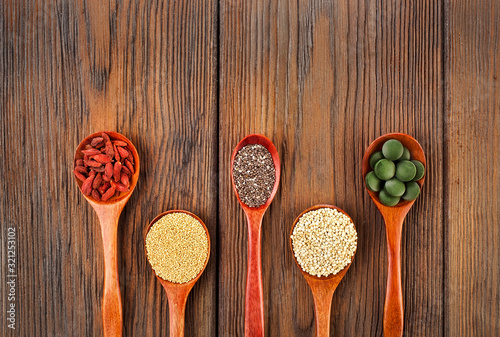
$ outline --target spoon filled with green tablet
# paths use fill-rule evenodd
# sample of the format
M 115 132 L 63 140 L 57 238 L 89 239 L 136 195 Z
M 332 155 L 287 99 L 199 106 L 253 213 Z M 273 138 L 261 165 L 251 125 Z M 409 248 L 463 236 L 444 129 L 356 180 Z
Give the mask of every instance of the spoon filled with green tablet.
M 402 336 L 404 319 L 401 280 L 401 269 L 400 254 L 402 227 L 406 215 L 419 195 L 425 178 L 426 159 L 420 144 L 412 137 L 406 134 L 398 133 L 390 133 L 382 136 L 373 141 L 364 154 L 362 166 L 362 172 L 366 188 L 370 196 L 381 213 L 385 221 L 389 263 L 386 296 L 384 310 L 384 336 Z

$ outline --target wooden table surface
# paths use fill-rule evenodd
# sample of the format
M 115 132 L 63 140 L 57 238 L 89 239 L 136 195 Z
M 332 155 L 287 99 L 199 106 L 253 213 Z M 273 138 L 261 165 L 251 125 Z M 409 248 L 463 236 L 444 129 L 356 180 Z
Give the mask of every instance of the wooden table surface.
M 341 1 L 206 0 L 188 1 L 4 1 L 0 2 L 0 133 L 1 239 L 0 300 L 2 311 L 7 310 L 7 228 L 15 228 L 17 282 L 15 287 L 16 331 L 9 329 L 3 312 L 0 335 L 39 336 L 100 336 L 102 327 L 103 251 L 98 219 L 78 190 L 71 172 L 74 151 L 81 139 L 98 130 L 116 130 L 133 140 L 142 159 L 138 185 L 121 217 L 119 231 L 119 264 L 126 336 L 167 336 L 169 323 L 167 298 L 145 259 L 142 236 L 149 221 L 162 211 L 181 208 L 198 214 L 209 228 L 213 249 L 207 269 L 191 293 L 187 307 L 186 336 L 243 336 L 247 230 L 244 217 L 230 184 L 230 155 L 239 140 L 249 133 L 263 133 L 275 143 L 282 161 L 282 180 L 276 197 L 264 219 L 262 249 L 266 336 L 314 336 L 313 298 L 291 255 L 287 240 L 293 220 L 301 211 L 317 203 L 335 204 L 351 214 L 359 234 L 357 256 L 333 297 L 331 326 L 332 336 L 381 336 L 387 261 L 384 222 L 362 185 L 361 166 L 362 154 L 373 139 L 388 132 L 405 132 L 415 137 L 426 151 L 428 168 L 424 189 L 407 218 L 403 229 L 402 266 L 406 336 L 500 336 L 500 0 Z

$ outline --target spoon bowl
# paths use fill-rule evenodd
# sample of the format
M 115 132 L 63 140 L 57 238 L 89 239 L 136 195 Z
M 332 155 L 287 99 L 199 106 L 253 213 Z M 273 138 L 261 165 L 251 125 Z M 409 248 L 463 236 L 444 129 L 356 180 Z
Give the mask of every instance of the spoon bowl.
M 99 201 L 94 199 L 90 196 L 83 195 L 93 208 L 98 216 L 100 222 L 104 251 L 105 270 L 103 302 L 102 301 L 103 336 L 122 336 L 123 317 L 117 260 L 117 234 L 119 217 L 125 205 L 128 201 L 136 186 L 139 174 L 140 162 L 138 154 L 136 149 L 131 141 L 123 135 L 116 132 L 108 131 L 103 131 L 113 140 L 120 140 L 126 142 L 128 148 L 133 155 L 135 166 L 135 171 L 131 178 L 129 191 L 111 198 L 106 201 Z M 86 145 L 90 143 L 93 138 L 101 136 L 102 132 L 97 132 L 86 137 L 79 145 L 76 150 L 74 158 L 74 163 L 78 159 L 83 159 L 83 155 L 81 151 L 84 150 Z M 82 182 L 75 177 L 76 182 L 81 192 Z
M 426 169 L 426 160 L 424 152 L 419 143 L 412 137 L 406 134 L 400 133 L 391 133 L 379 137 L 371 143 L 365 152 L 362 164 L 362 172 L 363 178 L 372 170 L 369 163 L 370 156 L 375 152 L 381 150 L 384 143 L 388 140 L 395 139 L 401 142 L 403 146 L 407 147 L 411 155 L 412 160 L 414 159 L 420 161 Z M 376 192 L 373 192 L 367 189 L 367 191 L 381 213 L 392 213 L 396 211 L 409 210 L 415 201 L 407 201 L 402 199 L 397 205 L 391 207 L 385 205 L 380 202 Z M 416 182 L 421 188 L 425 180 L 426 175 Z
M 118 140 L 126 142 L 128 144 L 127 146 L 131 153 L 134 159 L 135 167 L 135 171 L 132 176 L 130 183 L 130 188 L 129 192 L 124 192 L 117 196 L 109 199 L 105 201 L 96 200 L 89 196 L 82 194 L 92 205 L 96 204 L 103 205 L 113 204 L 123 200 L 128 200 L 129 199 L 137 184 L 140 168 L 140 162 L 138 153 L 134 145 L 128 138 L 121 134 L 116 132 L 110 131 L 103 131 L 113 140 Z M 96 137 L 99 137 L 103 132 L 97 132 L 90 135 L 83 140 L 78 146 L 75 152 L 74 161 L 75 163 L 77 159 L 82 159 L 85 157 L 81 151 L 85 149 L 86 145 L 90 144 L 91 140 Z M 83 182 L 75 178 L 75 180 L 81 191 L 81 189 Z
M 403 223 L 407 213 L 414 204 L 415 200 L 409 201 L 401 200 L 397 205 L 390 207 L 381 203 L 378 197 L 377 193 L 369 191 L 365 182 L 365 187 L 373 201 L 379 210 L 385 220 L 388 252 L 388 275 L 383 324 L 384 330 L 384 336 L 402 336 L 404 319 L 402 294 L 400 253 L 402 229 Z M 400 133 L 390 133 L 382 136 L 373 141 L 364 154 L 362 165 L 363 182 L 367 173 L 371 171 L 369 160 L 370 156 L 375 152 L 381 150 L 384 143 L 390 139 L 395 139 L 401 142 L 409 151 L 412 159 L 418 160 L 424 165 L 425 171 L 427 171 L 425 155 L 423 150 L 419 143 L 412 137 L 406 134 Z M 422 189 L 426 174 L 417 183 Z
M 163 287 L 167 295 L 169 307 L 170 337 L 179 337 L 184 336 L 184 328 L 185 310 L 187 298 L 191 290 L 204 271 L 207 265 L 209 259 L 211 246 L 209 233 L 207 228 L 203 221 L 196 215 L 190 212 L 182 210 L 170 210 L 159 215 L 151 221 L 146 230 L 144 237 L 144 247 L 147 257 L 146 238 L 151 228 L 159 219 L 168 214 L 173 213 L 184 213 L 198 220 L 203 227 L 206 233 L 208 241 L 208 250 L 206 259 L 203 267 L 194 279 L 184 283 L 175 283 L 164 279 L 157 275 L 156 271 L 153 268 L 153 271 Z
M 231 176 L 233 189 L 242 208 L 245 213 L 247 219 L 248 235 L 248 253 L 246 290 L 245 303 L 245 336 L 264 336 L 264 313 L 261 258 L 261 234 L 262 220 L 265 213 L 272 201 L 278 189 L 280 178 L 280 161 L 278 153 L 273 143 L 265 136 L 258 134 L 251 134 L 242 139 L 238 144 L 234 150 L 231 159 Z M 271 155 L 275 169 L 275 182 L 271 194 L 265 203 L 258 207 L 251 207 L 243 203 L 236 188 L 233 172 L 234 162 L 236 156 L 239 150 L 245 146 L 252 144 L 259 144 L 265 147 Z
M 238 201 L 245 212 L 245 213 L 250 212 L 260 212 L 265 213 L 265 212 L 273 200 L 278 188 L 280 179 L 280 169 L 281 165 L 280 162 L 279 155 L 274 145 L 271 140 L 264 136 L 259 134 L 251 134 L 242 139 L 237 145 L 234 150 L 231 159 L 231 176 L 232 184 L 234 192 L 237 197 Z M 253 145 L 258 144 L 264 146 L 269 152 L 271 154 L 276 173 L 275 178 L 275 182 L 271 193 L 267 201 L 262 205 L 258 207 L 251 207 L 247 205 L 240 199 L 239 194 L 236 188 L 233 173 L 234 160 L 239 150 L 248 145 Z
M 289 242 L 295 264 L 297 265 L 309 286 L 313 295 L 316 321 L 316 337 L 326 337 L 330 336 L 330 321 L 332 297 L 338 285 L 351 265 L 354 258 L 355 252 L 353 255 L 350 263 L 337 273 L 326 276 L 320 277 L 310 274 L 302 269 L 297 260 L 293 248 L 291 236 L 296 225 L 299 220 L 304 214 L 318 209 L 325 208 L 334 209 L 348 216 L 352 223 L 354 223 L 348 214 L 343 210 L 335 206 L 327 205 L 315 205 L 302 212 L 295 220 L 291 229 L 289 240 Z

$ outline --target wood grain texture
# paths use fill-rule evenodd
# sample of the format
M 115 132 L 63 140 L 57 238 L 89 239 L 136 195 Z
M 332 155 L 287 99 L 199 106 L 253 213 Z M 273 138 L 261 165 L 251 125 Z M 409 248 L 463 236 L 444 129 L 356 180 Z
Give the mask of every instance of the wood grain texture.
M 0 86 L 1 184 L 5 189 L 0 206 L 2 225 L 13 225 L 18 231 L 17 336 L 102 336 L 101 303 L 104 271 L 102 241 L 97 217 L 79 192 L 72 176 L 72 160 L 77 144 L 90 133 L 104 129 L 115 130 L 129 137 L 135 145 L 143 162 L 137 187 L 121 216 L 118 234 L 119 264 L 125 336 L 158 336 L 168 332 L 168 307 L 166 295 L 146 261 L 143 246 L 143 232 L 149 221 L 162 211 L 178 208 L 192 211 L 202 218 L 210 231 L 213 252 L 217 251 L 216 227 L 217 189 L 217 161 L 216 60 L 217 52 L 216 1 L 109 1 L 3 1 L 0 5 Z M 190 336 L 216 335 L 216 258 L 212 257 L 203 275 L 193 289 L 186 308 L 186 334 Z M 2 321 L 0 335 L 12 333 Z M 0 296 L 4 309 L 6 297 Z M 2 263 L 5 255 L 2 241 Z
M 164 210 L 179 208 L 194 212 L 205 222 L 211 235 L 212 251 L 207 268 L 187 299 L 186 336 L 243 336 L 247 242 L 246 219 L 230 187 L 230 154 L 240 139 L 253 132 L 267 135 L 277 147 L 283 165 L 279 190 L 263 221 L 262 261 L 266 336 L 314 336 L 313 296 L 292 258 L 287 237 L 295 217 L 311 205 L 324 203 L 340 206 L 353 218 L 359 237 L 355 260 L 333 296 L 330 333 L 335 336 L 381 336 L 386 282 L 387 251 L 382 218 L 364 189 L 361 174 L 362 155 L 372 140 L 388 132 L 406 132 L 418 140 L 426 153 L 428 173 L 422 193 L 405 220 L 402 236 L 402 281 L 406 336 L 500 336 L 500 191 L 499 173 L 500 111 L 500 4 L 494 0 L 467 1 L 433 0 L 399 1 L 242 0 L 68 1 L 0 0 L 0 246 L 0 308 L 6 308 L 7 227 L 17 228 L 16 332 L 12 332 L 2 320 L 0 327 L 1 336 L 100 336 L 102 331 L 101 306 L 104 267 L 102 241 L 97 217 L 78 191 L 71 173 L 73 153 L 79 141 L 92 132 L 106 129 L 119 131 L 135 142 L 142 165 L 138 186 L 120 219 L 118 237 L 120 278 L 126 336 L 163 336 L 169 331 L 167 298 L 145 259 L 142 236 L 149 221 Z
M 500 336 L 500 147 L 500 2 L 487 0 L 471 2 L 465 1 L 446 1 L 446 124 L 445 142 L 446 146 L 446 215 L 447 229 L 446 233 L 445 324 L 445 336 Z
M 240 1 L 220 1 L 219 116 L 220 153 L 219 220 L 220 231 L 219 336 L 242 336 L 247 236 L 244 217 L 230 188 L 229 162 L 231 151 L 241 138 L 250 133 L 262 133 L 274 141 L 282 160 L 282 181 L 277 195 L 264 219 L 262 254 L 266 332 L 268 336 L 301 336 L 314 334 L 313 300 L 306 283 L 293 263 L 287 237 L 294 218 L 304 209 L 318 203 L 335 204 L 353 217 L 359 234 L 359 248 L 353 263 L 333 297 L 331 333 L 336 336 L 378 336 L 382 334 L 382 320 L 385 291 L 387 255 L 382 218 L 363 189 L 361 162 L 364 151 L 371 141 L 381 134 L 398 131 L 412 135 L 421 143 L 429 159 L 426 185 L 406 220 L 403 231 L 402 263 L 405 313 L 405 334 L 410 335 L 438 336 L 443 334 L 443 185 L 442 180 L 443 164 L 442 5 L 432 1 L 402 2 Z

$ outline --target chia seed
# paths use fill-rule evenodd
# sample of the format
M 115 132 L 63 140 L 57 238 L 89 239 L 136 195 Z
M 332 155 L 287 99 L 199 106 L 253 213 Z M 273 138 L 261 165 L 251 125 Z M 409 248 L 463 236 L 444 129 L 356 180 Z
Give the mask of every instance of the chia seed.
M 236 189 L 240 198 L 243 203 L 250 207 L 258 207 L 266 203 L 270 196 L 275 183 L 275 176 L 276 172 L 271 154 L 265 147 L 259 144 L 251 144 L 245 146 L 239 150 L 235 157 L 233 168 L 233 175 Z

